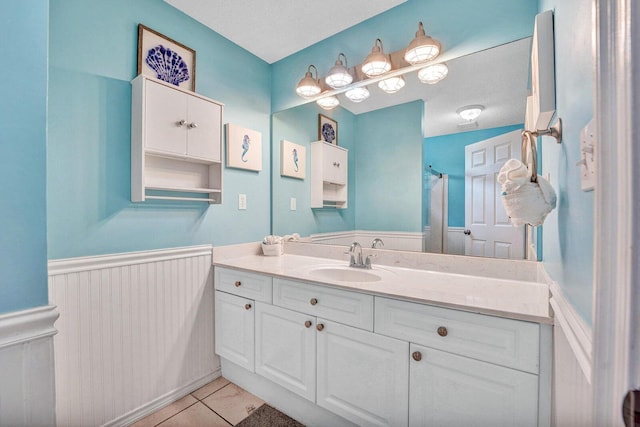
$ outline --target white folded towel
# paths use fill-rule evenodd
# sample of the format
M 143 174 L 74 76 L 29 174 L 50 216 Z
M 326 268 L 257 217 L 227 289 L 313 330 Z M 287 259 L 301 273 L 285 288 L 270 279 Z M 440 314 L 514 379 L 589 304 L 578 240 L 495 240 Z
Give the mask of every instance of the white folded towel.
M 502 191 L 512 192 L 528 181 L 530 181 L 531 175 L 525 164 L 516 159 L 510 159 L 504 164 L 499 173 L 497 178 L 498 182 L 502 187 Z
M 274 235 L 267 235 L 269 236 L 265 236 L 263 240 L 263 244 L 268 245 L 278 244 L 282 243 L 282 237 Z

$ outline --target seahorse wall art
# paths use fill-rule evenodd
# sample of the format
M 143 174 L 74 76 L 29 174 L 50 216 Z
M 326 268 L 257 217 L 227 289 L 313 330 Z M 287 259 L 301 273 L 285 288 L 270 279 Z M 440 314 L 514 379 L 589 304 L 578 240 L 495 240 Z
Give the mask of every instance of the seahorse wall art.
M 280 171 L 282 176 L 300 179 L 305 179 L 306 175 L 305 165 L 306 163 L 306 149 L 304 146 L 285 140 L 281 140 L 281 153 L 280 157 L 281 167 Z
M 262 148 L 261 133 L 253 130 L 229 123 L 226 126 L 226 139 L 227 167 L 258 171 L 262 171 Z

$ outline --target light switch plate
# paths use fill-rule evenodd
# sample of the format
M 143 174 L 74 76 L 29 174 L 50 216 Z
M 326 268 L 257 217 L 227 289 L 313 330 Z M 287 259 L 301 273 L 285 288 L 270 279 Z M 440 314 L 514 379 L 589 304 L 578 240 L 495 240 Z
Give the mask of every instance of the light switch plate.
M 297 209 L 297 199 L 293 197 L 291 197 L 290 202 L 290 210 L 292 211 L 296 211 Z
M 578 164 L 580 168 L 581 178 L 581 187 L 583 191 L 589 191 L 594 190 L 596 177 L 595 140 L 595 123 L 592 119 L 582 130 L 580 134 L 580 152 L 581 158 Z
M 238 201 L 238 209 L 241 210 L 246 210 L 247 208 L 247 198 L 246 194 L 239 194 Z

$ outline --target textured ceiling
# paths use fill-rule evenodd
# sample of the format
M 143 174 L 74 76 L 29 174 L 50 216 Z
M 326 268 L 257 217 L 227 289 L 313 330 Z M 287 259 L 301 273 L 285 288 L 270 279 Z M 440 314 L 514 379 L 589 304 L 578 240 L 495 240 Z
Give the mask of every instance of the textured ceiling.
M 325 0 L 312 2 L 305 0 L 164 0 L 168 3 L 240 46 L 269 63 L 277 61 L 385 11 L 405 2 L 407 0 Z

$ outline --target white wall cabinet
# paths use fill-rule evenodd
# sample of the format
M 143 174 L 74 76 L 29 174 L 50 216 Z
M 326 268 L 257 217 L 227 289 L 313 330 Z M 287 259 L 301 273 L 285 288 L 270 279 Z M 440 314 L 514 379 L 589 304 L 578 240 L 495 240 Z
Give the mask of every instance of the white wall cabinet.
M 343 208 L 347 208 L 348 184 L 348 150 L 342 147 L 321 141 L 317 141 L 310 144 L 311 150 L 311 208 L 317 208 L 328 207 Z
M 216 267 L 216 353 L 236 364 L 244 363 L 252 370 L 247 353 L 252 347 L 244 341 L 251 339 L 252 330 L 245 324 L 247 318 L 242 310 L 245 296 L 254 295 L 263 301 L 255 301 L 255 373 L 267 379 L 275 387 L 280 386 L 357 425 L 384 426 L 469 425 L 480 426 L 527 426 L 548 427 L 550 423 L 546 400 L 550 394 L 540 377 L 551 371 L 549 366 L 541 367 L 541 326 L 535 323 L 502 318 L 369 295 L 359 292 Z M 222 293 L 221 289 L 239 296 Z
M 181 89 L 169 84 L 142 76 L 138 76 L 132 82 L 132 185 L 131 192 L 132 201 L 142 201 L 153 198 L 207 201 L 211 203 L 221 203 L 222 189 L 222 164 L 221 160 L 222 120 L 223 105 L 217 102 L 192 92 Z M 197 193 L 208 194 L 207 198 L 192 197 L 176 195 L 166 195 L 166 192 L 181 193 Z M 164 193 L 149 193 L 154 190 Z

